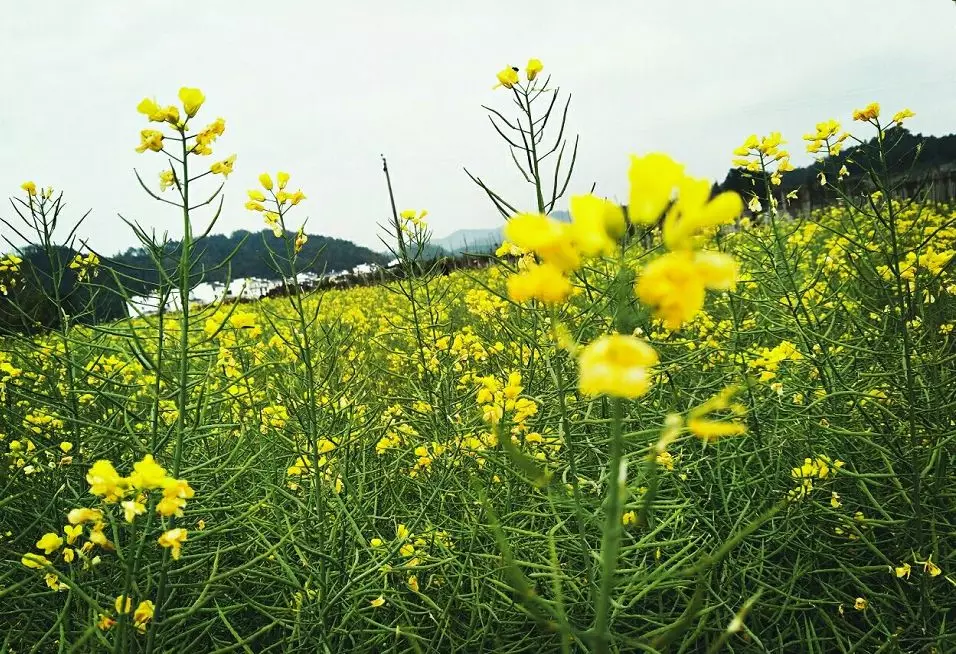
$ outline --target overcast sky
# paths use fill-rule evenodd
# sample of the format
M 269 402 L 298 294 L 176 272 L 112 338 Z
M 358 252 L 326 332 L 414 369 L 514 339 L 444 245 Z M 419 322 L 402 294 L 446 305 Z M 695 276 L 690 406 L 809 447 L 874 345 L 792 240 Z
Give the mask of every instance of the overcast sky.
M 956 131 L 956 5 L 950 0 L 730 0 L 502 1 L 462 2 L 446 0 L 352 2 L 208 0 L 119 1 L 5 0 L 0 30 L 0 189 L 9 196 L 27 179 L 64 190 L 71 212 L 93 211 L 81 234 L 98 250 L 111 254 L 135 243 L 116 212 L 178 235 L 176 211 L 145 198 L 131 171 L 134 166 L 152 183 L 163 166 L 162 155 L 134 153 L 145 119 L 134 108 L 145 95 L 173 104 L 180 86 L 199 86 L 208 96 L 199 123 L 225 116 L 228 126 L 212 160 L 237 152 L 236 172 L 228 179 L 221 231 L 262 228 L 259 215 L 244 211 L 245 192 L 262 171 L 288 170 L 309 198 L 300 207 L 311 232 L 345 238 L 380 249 L 378 226 L 389 207 L 378 154 L 388 156 L 400 208 L 427 208 L 436 237 L 462 228 L 500 225 L 501 218 L 461 170 L 466 165 L 527 210 L 533 206 L 533 193 L 513 169 L 506 149 L 492 131 L 480 104 L 508 109 L 509 92 L 492 88 L 498 69 L 539 57 L 561 90 L 574 92 L 568 128 L 581 136 L 581 151 L 571 191 L 584 192 L 596 181 L 599 194 L 625 198 L 628 154 L 665 150 L 699 175 L 722 179 L 734 148 L 750 133 L 780 130 L 790 140 L 797 164 L 807 162 L 800 136 L 819 121 L 833 116 L 848 122 L 851 109 L 877 99 L 889 114 L 907 105 L 917 112 L 910 129 L 936 135 Z

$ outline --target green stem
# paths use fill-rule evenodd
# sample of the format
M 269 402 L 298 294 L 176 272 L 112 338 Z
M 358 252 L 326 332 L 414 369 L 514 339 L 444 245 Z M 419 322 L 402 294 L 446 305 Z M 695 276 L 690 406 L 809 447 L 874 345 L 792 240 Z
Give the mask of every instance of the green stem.
M 600 592 L 598 598 L 594 625 L 592 630 L 594 651 L 599 654 L 608 652 L 611 644 L 610 621 L 611 597 L 615 587 L 617 562 L 622 534 L 622 504 L 625 490 L 626 478 L 624 467 L 623 414 L 623 402 L 619 397 L 611 400 L 612 411 L 609 476 L 606 503 L 605 525 L 602 542 L 601 554 L 602 574 Z

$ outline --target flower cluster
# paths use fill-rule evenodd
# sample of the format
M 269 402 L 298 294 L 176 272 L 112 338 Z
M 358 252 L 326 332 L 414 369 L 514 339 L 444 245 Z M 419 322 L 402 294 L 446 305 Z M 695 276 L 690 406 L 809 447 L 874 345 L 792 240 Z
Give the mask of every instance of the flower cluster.
M 495 89 L 502 87 L 509 89 L 520 83 L 519 68 L 508 66 L 497 73 L 497 77 L 498 83 L 492 88 Z M 528 61 L 526 68 L 526 75 L 529 82 L 533 81 L 544 68 L 543 63 L 538 59 L 533 58 Z
M 18 280 L 17 277 L 20 271 L 20 267 L 23 259 L 13 254 L 0 256 L 0 293 L 7 295 L 10 288 L 16 286 Z
M 618 239 L 625 233 L 624 209 L 612 202 L 592 195 L 572 196 L 570 203 L 572 223 L 565 223 L 541 214 L 521 213 L 510 219 L 505 228 L 505 235 L 515 246 L 527 253 L 519 262 L 520 272 L 508 279 L 508 296 L 516 302 L 525 302 L 533 299 L 546 304 L 559 304 L 565 301 L 572 291 L 569 275 L 581 266 L 586 258 L 613 253 Z M 531 254 L 537 255 L 539 261 L 535 261 Z
M 765 172 L 769 174 L 773 185 L 780 185 L 782 180 L 782 173 L 794 170 L 794 168 L 790 161 L 790 155 L 788 151 L 779 147 L 785 143 L 780 132 L 772 132 L 768 135 L 760 138 L 755 134 L 750 135 L 741 146 L 734 150 L 734 156 L 733 165 L 744 168 L 750 172 Z
M 277 172 L 275 183 L 269 173 L 262 173 L 258 178 L 263 190 L 251 189 L 246 192 L 249 198 L 244 207 L 251 211 L 261 212 L 268 227 L 272 229 L 275 236 L 280 239 L 285 231 L 284 217 L 289 208 L 298 204 L 306 198 L 301 189 L 291 193 L 285 190 L 291 177 L 288 172 Z M 300 229 L 296 241 L 296 252 L 300 251 L 307 239 L 302 229 Z M 267 196 L 263 191 L 269 193 L 270 204 L 274 204 L 275 210 L 266 207 Z
M 77 280 L 81 281 L 95 277 L 99 271 L 100 259 L 95 253 L 91 252 L 86 255 L 77 254 L 69 264 L 69 268 L 75 270 L 77 274 Z
M 719 226 L 732 223 L 741 213 L 743 206 L 739 195 L 733 192 L 722 192 L 712 198 L 710 181 L 685 175 L 682 166 L 663 154 L 650 154 L 644 157 L 633 157 L 629 174 L 631 187 L 628 214 L 633 222 L 645 225 L 655 225 L 665 211 L 662 228 L 663 243 L 669 252 L 653 260 L 641 272 L 634 290 L 638 298 L 653 309 L 656 317 L 662 320 L 667 328 L 672 330 L 691 320 L 702 310 L 707 290 L 730 290 L 736 285 L 738 264 L 730 254 L 699 249 Z
M 847 132 L 841 132 L 841 126 L 839 122 L 832 119 L 815 124 L 815 132 L 808 133 L 803 135 L 803 140 L 807 141 L 807 152 L 815 154 L 823 150 L 831 156 L 837 156 L 843 148 L 843 144 L 851 135 Z
M 823 454 L 812 458 L 805 458 L 804 463 L 800 466 L 792 468 L 791 477 L 798 485 L 787 494 L 792 499 L 802 499 L 814 489 L 814 480 L 825 480 L 833 477 L 839 469 L 846 464 L 840 460 L 833 460 Z

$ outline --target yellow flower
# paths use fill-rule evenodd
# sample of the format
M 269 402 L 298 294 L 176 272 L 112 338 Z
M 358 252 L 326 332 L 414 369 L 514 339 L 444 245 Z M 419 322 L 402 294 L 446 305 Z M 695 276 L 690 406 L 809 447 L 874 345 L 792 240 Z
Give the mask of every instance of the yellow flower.
M 166 474 L 165 468 L 156 463 L 151 454 L 146 454 L 141 461 L 134 464 L 132 473 L 129 478 L 130 484 L 135 488 L 142 490 L 148 490 L 162 487 Z
M 233 172 L 233 168 L 237 155 L 233 154 L 225 159 L 211 165 L 210 170 L 213 174 L 221 174 L 226 177 Z
M 911 567 L 909 563 L 905 562 L 900 566 L 895 568 L 895 575 L 899 578 L 909 578 L 911 573 Z
M 865 610 L 868 606 L 868 600 L 861 597 L 856 597 L 854 604 L 854 609 L 861 611 Z
M 405 543 L 400 547 L 399 553 L 404 557 L 410 557 L 414 555 L 415 551 L 413 545 L 409 543 Z
M 271 191 L 273 188 L 273 182 L 271 176 L 267 173 L 261 173 L 258 179 L 260 183 L 265 190 Z
M 168 122 L 175 125 L 179 120 L 179 110 L 174 106 L 162 107 L 152 99 L 144 98 L 137 107 L 137 111 L 147 116 L 151 122 Z
M 43 550 L 45 554 L 50 555 L 60 548 L 63 545 L 64 539 L 54 532 L 48 532 L 42 536 L 40 540 L 36 543 L 36 548 Z
M 129 613 L 132 609 L 132 598 L 123 595 L 119 595 L 114 602 L 114 607 L 117 613 L 122 614 Z
M 924 571 L 932 577 L 937 577 L 942 571 L 934 562 L 933 563 L 930 556 L 924 564 Z
M 66 563 L 72 563 L 75 557 L 75 551 L 71 548 L 68 547 L 63 549 L 63 558 Z
M 854 110 L 852 116 L 854 121 L 871 121 L 879 117 L 880 111 L 880 106 L 878 102 L 872 102 L 862 109 Z
M 306 199 L 306 197 L 301 190 L 298 190 L 287 197 L 292 205 L 298 205 L 302 200 Z
M 408 587 L 415 592 L 419 592 L 419 585 L 417 577 L 418 576 L 412 575 L 408 577 L 407 583 Z
M 672 200 L 674 192 L 684 175 L 684 167 L 665 154 L 659 153 L 651 153 L 641 157 L 632 154 L 628 175 L 630 187 L 627 211 L 631 221 L 647 226 L 656 222 Z
M 257 189 L 251 189 L 247 190 L 247 194 L 251 202 L 252 201 L 261 203 L 265 201 L 266 199 L 265 195 Z
M 37 196 L 37 187 L 33 181 L 28 181 L 21 184 L 21 189 L 27 192 L 29 196 Z
M 538 59 L 532 57 L 528 62 L 526 69 L 527 79 L 530 81 L 534 80 L 537 75 L 542 71 L 544 67 L 542 62 Z
M 613 254 L 616 242 L 624 234 L 626 226 L 623 209 L 615 203 L 590 194 L 578 196 L 572 196 L 570 200 L 570 211 L 573 218 L 572 227 L 573 239 L 581 254 L 589 257 L 601 254 Z
M 663 236 L 666 247 L 671 250 L 694 248 L 696 237 L 707 230 L 711 230 L 721 225 L 733 223 L 743 210 L 743 202 L 736 192 L 729 191 L 723 192 L 711 198 L 711 184 L 709 180 L 686 177 L 680 180 L 678 197 L 668 211 L 663 223 Z
M 59 444 L 59 448 L 64 454 L 68 454 L 73 448 L 73 444 L 70 442 L 64 441 Z
M 580 375 L 579 386 L 581 392 L 587 395 L 606 395 L 625 398 L 637 398 L 648 392 L 651 382 L 649 368 L 655 365 L 658 361 L 657 353 L 645 342 L 633 336 L 612 334 L 599 337 L 584 347 L 579 356 Z
M 894 114 L 892 118 L 892 122 L 900 124 L 905 120 L 914 116 L 916 116 L 914 112 L 907 108 L 906 108 Z
M 103 515 L 102 511 L 98 509 L 79 508 L 71 510 L 68 514 L 68 522 L 72 525 L 81 525 L 87 522 L 99 522 L 103 520 Z M 72 540 L 67 541 L 72 544 Z M 67 531 L 68 536 L 71 534 Z M 89 482 L 89 475 L 87 479 Z
M 277 184 L 279 189 L 281 190 L 285 189 L 290 177 L 289 173 L 281 171 L 277 173 Z
M 159 173 L 160 180 L 159 185 L 161 191 L 165 191 L 169 188 L 175 185 L 175 173 L 171 170 L 164 170 Z
M 157 541 L 160 546 L 171 549 L 172 558 L 177 561 L 180 557 L 182 544 L 187 540 L 188 534 L 187 530 L 183 528 L 173 528 L 165 532 L 159 537 Z
M 576 269 L 580 264 L 580 254 L 575 246 L 571 226 L 542 214 L 523 213 L 512 217 L 505 226 L 505 236 L 519 247 L 535 252 L 544 262 L 551 264 L 564 272 Z
M 261 212 L 265 211 L 265 207 L 261 203 L 256 201 L 251 200 L 247 202 L 244 205 L 247 210 Z
M 375 537 L 370 540 L 370 546 L 374 548 L 378 548 L 382 547 L 383 543 L 382 539 Z
M 140 602 L 133 614 L 133 620 L 134 626 L 141 631 L 145 631 L 145 626 L 153 617 L 155 608 L 153 602 L 149 600 L 145 600 Z
M 120 477 L 109 460 L 98 460 L 91 467 L 86 476 L 86 480 L 90 485 L 90 494 L 103 497 L 106 502 L 115 502 L 124 495 L 127 481 Z M 71 524 L 77 524 L 71 519 Z
M 532 263 L 524 270 L 508 278 L 507 287 L 509 298 L 516 302 L 520 303 L 535 299 L 547 305 L 555 305 L 563 303 L 570 295 L 572 291 L 571 281 L 556 267 L 548 263 L 540 264 Z
M 655 316 L 663 320 L 668 329 L 678 329 L 681 324 L 694 318 L 703 307 L 706 289 L 724 290 L 732 287 L 736 279 L 737 271 L 736 261 L 730 255 L 710 251 L 694 253 L 685 251 L 668 253 L 654 260 L 643 269 L 635 287 L 636 296 L 654 310 Z
M 714 420 L 703 418 L 690 418 L 687 424 L 688 430 L 697 437 L 705 441 L 709 441 L 728 436 L 735 436 L 745 434 L 747 430 L 745 425 L 738 422 Z
M 101 614 L 97 623 L 98 628 L 103 631 L 107 631 L 115 625 L 116 621 L 112 618 L 104 614 Z
M 370 605 L 375 608 L 383 606 L 386 602 L 383 596 L 381 595 L 376 598 L 370 601 Z
M 194 497 L 194 490 L 191 488 L 186 480 L 178 480 L 167 477 L 163 483 L 163 499 L 157 504 L 156 509 L 159 514 L 168 517 L 175 515 L 181 518 L 187 499 Z
M 410 534 L 410 532 L 407 527 L 403 524 L 399 524 L 396 529 L 396 539 L 402 540 L 408 538 Z
M 40 569 L 51 564 L 51 562 L 45 557 L 41 555 L 32 553 L 26 553 L 21 558 L 22 565 L 32 569 Z
M 294 244 L 294 250 L 297 254 L 301 251 L 308 240 L 308 236 L 304 232 L 301 227 L 297 233 L 296 238 Z
M 131 501 L 127 500 L 122 502 L 121 505 L 124 510 L 124 517 L 127 523 L 133 523 L 135 516 L 144 514 L 146 509 L 145 505 L 138 501 Z
M 53 573 L 47 573 L 44 578 L 46 585 L 53 590 L 59 592 L 67 589 L 68 585 L 59 581 L 59 577 Z
M 158 131 L 149 129 L 141 130 L 141 144 L 136 149 L 137 152 L 142 153 L 148 149 L 152 151 L 158 152 L 163 149 L 163 133 Z
M 622 516 L 622 524 L 626 526 L 628 525 L 632 525 L 636 523 L 636 513 L 633 511 L 626 511 Z
M 510 89 L 519 82 L 518 69 L 513 67 L 506 67 L 497 73 L 498 84 L 492 88 L 497 88 L 503 86 L 506 88 Z
M 178 97 L 183 104 L 184 109 L 188 117 L 194 117 L 205 100 L 205 95 L 197 88 L 182 87 L 179 91 Z
M 754 213 L 759 213 L 762 209 L 762 205 L 758 197 L 755 194 L 750 200 L 747 205 L 749 210 Z

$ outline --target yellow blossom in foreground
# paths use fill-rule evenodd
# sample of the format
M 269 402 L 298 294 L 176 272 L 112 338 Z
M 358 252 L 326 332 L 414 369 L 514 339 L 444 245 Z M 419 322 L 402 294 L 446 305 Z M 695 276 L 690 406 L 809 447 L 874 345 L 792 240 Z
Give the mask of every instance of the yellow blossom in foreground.
M 651 382 L 649 368 L 655 365 L 658 361 L 657 353 L 645 342 L 633 336 L 617 334 L 600 336 L 583 348 L 579 356 L 579 389 L 586 395 L 605 395 L 624 398 L 634 398 L 642 396 L 649 390 Z
M 651 153 L 641 157 L 632 155 L 628 174 L 630 186 L 629 201 L 627 209 L 628 215 L 633 222 L 644 225 L 650 225 L 657 221 L 670 203 L 677 187 L 684 175 L 684 167 L 665 154 L 659 153 Z
M 64 541 L 56 532 L 49 532 L 44 534 L 36 544 L 37 549 L 43 550 L 46 555 L 52 554 L 62 546 Z
M 104 614 L 101 614 L 97 623 L 98 628 L 103 631 L 107 631 L 115 625 L 116 621 L 111 617 Z
M 745 434 L 747 430 L 744 424 L 736 422 L 715 420 L 704 418 L 693 418 L 688 420 L 687 426 L 689 431 L 697 437 L 705 441 L 709 441 L 728 436 L 735 436 Z
M 900 566 L 895 568 L 894 570 L 896 577 L 901 578 L 909 578 L 911 573 L 911 567 L 909 563 L 905 562 Z
M 110 461 L 106 460 L 98 460 L 91 467 L 86 476 L 86 480 L 90 485 L 90 494 L 103 497 L 106 502 L 114 502 L 121 498 L 125 492 L 127 481 L 120 477 Z
M 518 69 L 513 67 L 506 67 L 497 73 L 498 84 L 492 88 L 504 87 L 510 89 L 519 82 Z
M 201 90 L 197 88 L 182 87 L 179 91 L 178 97 L 183 104 L 184 109 L 188 117 L 194 117 L 206 99 Z
M 87 522 L 99 522 L 103 520 L 103 515 L 102 511 L 98 509 L 78 508 L 70 511 L 67 516 L 68 522 L 72 525 L 81 525 Z
M 551 264 L 564 272 L 576 269 L 580 265 L 581 256 L 575 244 L 571 225 L 553 219 L 545 215 L 525 213 L 512 217 L 505 226 L 505 237 L 519 247 L 534 252 L 545 262 Z
M 563 303 L 570 295 L 572 291 L 571 281 L 556 267 L 548 263 L 542 264 L 531 264 L 524 270 L 508 278 L 507 283 L 508 295 L 514 301 L 520 303 L 535 299 L 545 304 L 554 305 Z
M 880 111 L 880 106 L 878 102 L 872 102 L 862 109 L 857 109 L 853 111 L 852 118 L 856 121 L 871 121 L 879 117 Z
M 868 600 L 861 597 L 856 597 L 854 604 L 854 609 L 861 611 L 865 610 L 868 606 Z
M 163 533 L 157 540 L 158 544 L 163 547 L 171 549 L 172 558 L 177 561 L 180 557 L 182 544 L 187 540 L 188 534 L 187 530 L 183 528 L 173 528 Z
M 914 112 L 907 108 L 904 109 L 894 114 L 892 118 L 892 122 L 900 124 L 905 120 L 914 116 L 916 116 Z
M 622 524 L 626 526 L 635 524 L 637 517 L 635 511 L 626 511 L 622 516 Z
M 732 191 L 723 192 L 711 198 L 711 184 L 709 180 L 686 177 L 680 180 L 678 197 L 668 211 L 663 224 L 663 235 L 665 246 L 670 250 L 693 249 L 697 237 L 719 226 L 733 223 L 743 210 L 743 203 L 739 195 Z
M 370 601 L 370 605 L 375 608 L 380 607 L 384 605 L 386 601 L 382 595 L 381 595 L 376 598 Z
M 527 79 L 532 82 L 538 74 L 542 71 L 544 67 L 542 62 L 538 59 L 532 57 L 528 62 L 526 69 Z
M 163 148 L 163 133 L 158 131 L 149 129 L 141 130 L 141 141 L 140 145 L 136 147 L 136 152 L 143 153 L 148 149 L 155 152 L 160 152 Z
M 279 171 L 277 174 L 277 185 L 280 190 L 284 190 L 290 178 L 290 174 L 287 172 Z
M 32 553 L 26 553 L 21 558 L 22 565 L 32 569 L 40 569 L 51 564 L 51 562 L 45 557 L 41 555 Z
M 141 490 L 148 490 L 162 487 L 166 474 L 165 469 L 156 462 L 151 454 L 146 454 L 141 461 L 134 464 L 132 473 L 129 478 L 130 485 Z
M 636 283 L 635 290 L 637 297 L 654 310 L 655 316 L 663 320 L 668 329 L 677 329 L 681 324 L 694 318 L 703 308 L 706 289 L 727 290 L 734 286 L 737 275 L 737 264 L 733 257 L 724 253 L 708 251 L 696 252 L 681 251 L 668 253 L 654 260 L 643 269 Z
M 233 172 L 234 163 L 235 163 L 237 155 L 233 154 L 225 159 L 211 165 L 210 170 L 213 174 L 221 174 L 226 177 Z
M 155 609 L 153 602 L 149 600 L 145 600 L 140 603 L 135 610 L 133 616 L 133 622 L 135 627 L 141 631 L 145 631 L 146 624 L 153 618 Z
M 129 613 L 132 609 L 132 598 L 121 595 L 116 598 L 114 603 L 114 607 L 117 613 L 122 614 Z
M 590 194 L 571 197 L 569 204 L 572 217 L 572 235 L 575 245 L 580 253 L 587 257 L 613 253 L 618 239 L 624 234 L 626 226 L 623 210 L 618 204 Z
M 32 197 L 37 195 L 37 188 L 35 183 L 31 181 L 28 181 L 21 184 L 21 189 L 27 192 L 28 195 Z
M 259 181 L 263 188 L 270 191 L 272 190 L 274 185 L 271 176 L 267 173 L 263 173 L 259 175 Z
M 83 529 L 81 523 L 76 525 L 65 525 L 63 530 L 66 535 L 66 541 L 68 545 L 72 545 L 82 535 Z
M 122 502 L 121 505 L 124 510 L 124 517 L 126 522 L 131 523 L 133 522 L 136 516 L 144 514 L 146 509 L 145 505 L 138 501 L 132 501 L 128 500 Z

